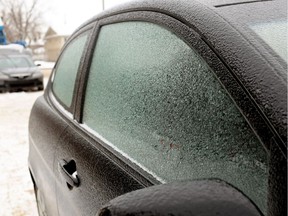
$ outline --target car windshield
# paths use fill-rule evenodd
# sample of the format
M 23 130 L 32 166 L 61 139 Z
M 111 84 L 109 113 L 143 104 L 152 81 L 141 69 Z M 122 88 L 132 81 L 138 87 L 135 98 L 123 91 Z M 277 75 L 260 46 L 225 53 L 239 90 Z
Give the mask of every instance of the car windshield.
M 7 56 L 5 55 L 0 57 L 0 69 L 17 68 L 33 67 L 34 65 L 32 61 L 28 58 L 24 56 Z
M 269 46 L 287 63 L 287 25 L 288 27 L 287 19 L 282 19 L 284 20 L 279 20 L 271 22 L 265 23 L 257 23 L 250 25 L 250 27 L 265 43 Z

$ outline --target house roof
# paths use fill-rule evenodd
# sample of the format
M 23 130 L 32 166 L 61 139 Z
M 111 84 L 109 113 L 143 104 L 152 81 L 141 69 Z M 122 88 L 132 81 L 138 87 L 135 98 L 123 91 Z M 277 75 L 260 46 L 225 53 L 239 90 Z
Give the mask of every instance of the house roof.
M 59 34 L 50 26 L 46 32 L 44 36 L 44 40 L 50 39 L 53 38 L 62 37 L 66 38 L 70 35 L 66 34 Z
M 47 36 L 57 35 L 56 31 L 50 26 L 49 27 L 44 36 L 44 38 L 49 37 Z

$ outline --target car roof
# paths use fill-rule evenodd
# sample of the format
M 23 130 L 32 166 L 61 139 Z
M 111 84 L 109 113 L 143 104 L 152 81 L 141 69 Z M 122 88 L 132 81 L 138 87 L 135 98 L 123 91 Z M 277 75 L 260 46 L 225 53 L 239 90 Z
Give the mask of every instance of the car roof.
M 287 20 L 287 0 L 271 0 L 267 1 L 251 0 L 189 0 L 142 0 L 127 3 L 103 12 L 90 19 L 77 29 L 75 33 L 86 26 L 101 19 L 111 16 L 128 12 L 141 11 L 152 11 L 171 16 L 194 29 L 208 45 L 226 65 L 252 98 L 259 110 L 266 118 L 275 134 L 282 140 L 282 144 L 287 148 L 287 65 L 280 61 L 266 49 L 264 45 L 254 37 L 246 26 L 252 21 L 270 20 L 280 18 Z
M 13 53 L 17 54 L 21 54 L 30 55 L 32 58 L 32 53 L 31 49 L 28 49 L 23 46 L 19 44 L 8 44 L 6 45 L 0 45 L 0 53 L 3 54 L 1 53 L 8 54 L 13 54 Z
M 203 37 L 209 38 L 209 34 L 214 34 L 216 27 L 221 30 L 226 31 L 224 22 L 225 22 L 237 31 L 241 33 L 252 45 L 260 49 L 265 57 L 270 58 L 269 53 L 266 56 L 267 44 L 265 49 L 261 48 L 266 44 L 262 40 L 255 39 L 251 34 L 252 30 L 248 27 L 252 24 L 265 23 L 281 19 L 287 22 L 287 0 L 177 0 L 136 0 L 105 11 L 96 16 L 85 23 L 80 28 L 94 21 L 116 14 L 132 11 L 139 11 L 143 10 L 152 11 L 157 11 L 161 13 L 165 13 L 174 17 L 185 23 L 193 23 L 194 26 Z M 278 73 L 287 83 L 287 63 L 279 57 L 275 59 L 275 53 L 273 53 L 274 57 L 274 61 L 276 60 L 282 65 L 278 69 Z M 221 25 L 215 27 L 215 23 L 221 23 Z
M 234 26 L 240 25 L 245 26 L 249 25 L 249 23 L 262 22 L 266 22 L 276 20 L 283 19 L 287 21 L 287 0 L 195 0 L 205 5 L 227 20 L 229 22 L 233 22 Z

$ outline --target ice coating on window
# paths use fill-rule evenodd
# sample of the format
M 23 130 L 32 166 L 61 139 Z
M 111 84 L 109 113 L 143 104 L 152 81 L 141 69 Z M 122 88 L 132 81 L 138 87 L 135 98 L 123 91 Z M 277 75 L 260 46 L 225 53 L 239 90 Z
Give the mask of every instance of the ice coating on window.
M 89 76 L 83 114 L 84 123 L 149 170 L 168 182 L 178 180 L 206 178 L 217 178 L 227 181 L 241 190 L 247 195 L 260 207 L 262 211 L 266 211 L 267 175 L 267 157 L 266 152 L 233 102 L 222 87 L 211 70 L 198 54 L 177 36 L 164 28 L 152 23 L 138 22 L 128 22 L 108 25 L 101 28 L 92 63 Z
M 53 90 L 57 97 L 68 107 L 70 107 L 72 100 L 73 93 L 75 82 L 76 77 L 80 61 L 87 38 L 88 34 L 89 33 L 86 33 L 77 38 L 66 48 L 61 57 L 55 72 L 55 77 L 53 83 Z
M 271 21 L 264 23 L 254 23 L 249 25 L 250 28 L 263 40 L 287 63 L 288 63 L 288 57 L 287 53 L 288 43 L 287 45 L 288 21 L 286 16 L 286 20 L 278 20 L 273 22 Z

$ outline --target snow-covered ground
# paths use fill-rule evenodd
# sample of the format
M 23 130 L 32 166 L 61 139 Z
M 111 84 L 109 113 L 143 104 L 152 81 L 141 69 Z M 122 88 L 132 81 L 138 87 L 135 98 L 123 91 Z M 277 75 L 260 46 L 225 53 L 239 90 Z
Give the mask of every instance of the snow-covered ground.
M 55 62 L 40 61 L 38 60 L 34 62 L 36 65 L 39 64 L 39 67 L 42 69 L 52 69 L 54 67 L 55 63 Z
M 38 215 L 33 188 L 33 186 L 28 169 L 28 152 L 29 148 L 28 141 L 28 123 L 30 111 L 37 97 L 43 94 L 43 90 L 38 92 L 26 92 L 4 93 L 0 94 L 0 172 L 0 216 L 34 216 Z M 43 81 L 47 82 L 47 76 Z
M 0 94 L 0 142 L 0 204 L 1 202 L 0 213 L 1 216 L 32 216 L 37 215 L 37 211 L 33 189 L 33 187 L 28 170 L 27 160 L 28 156 L 28 122 L 29 114 L 35 99 L 43 93 L 42 91 L 40 92 L 21 92 Z

